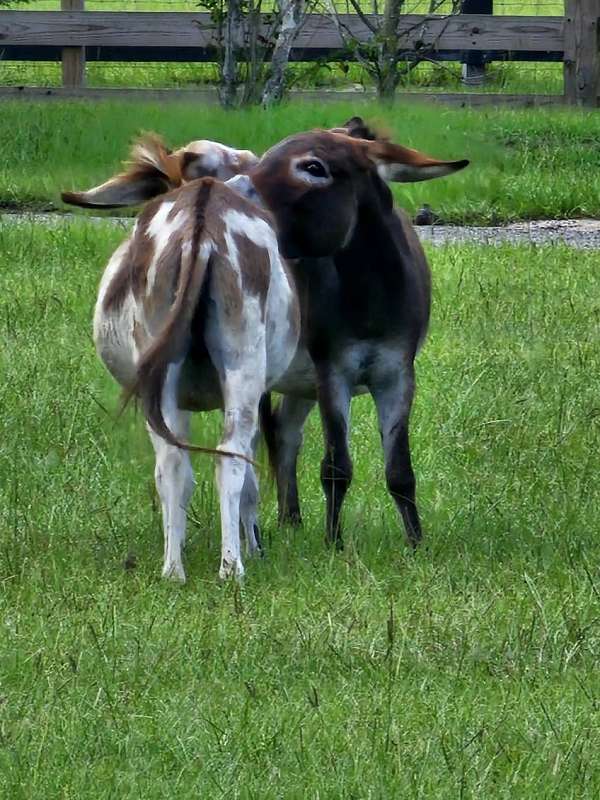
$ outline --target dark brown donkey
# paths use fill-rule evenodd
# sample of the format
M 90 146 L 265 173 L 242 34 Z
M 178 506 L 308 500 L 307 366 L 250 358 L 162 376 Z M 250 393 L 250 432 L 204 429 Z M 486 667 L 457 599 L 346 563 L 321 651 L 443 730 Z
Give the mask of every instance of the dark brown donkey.
M 355 394 L 370 391 L 376 404 L 385 457 L 386 484 L 401 514 L 410 544 L 417 545 L 422 534 L 415 498 L 415 481 L 409 449 L 409 419 L 415 385 L 414 358 L 426 334 L 430 310 L 430 275 L 425 255 L 406 213 L 394 210 L 392 194 L 384 181 L 419 181 L 450 174 L 467 166 L 468 161 L 441 162 L 387 141 L 378 141 L 357 117 L 338 130 L 294 135 L 269 150 L 249 173 L 253 185 L 275 218 L 281 255 L 296 260 L 292 267 L 301 304 L 302 334 L 297 355 L 277 388 L 285 395 L 278 409 L 271 414 L 269 402 L 263 403 L 262 418 L 277 479 L 280 521 L 301 522 L 295 469 L 306 417 L 318 398 L 325 439 L 325 454 L 321 464 L 321 479 L 327 502 L 327 538 L 341 547 L 340 510 L 353 474 L 348 445 L 350 399 Z

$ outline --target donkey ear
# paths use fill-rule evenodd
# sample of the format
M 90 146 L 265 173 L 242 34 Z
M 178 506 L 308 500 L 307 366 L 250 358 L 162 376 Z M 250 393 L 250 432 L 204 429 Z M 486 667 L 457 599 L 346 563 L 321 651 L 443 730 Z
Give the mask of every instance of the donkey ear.
M 90 208 L 114 208 L 138 205 L 181 184 L 181 175 L 177 160 L 173 157 L 160 138 L 156 135 L 148 134 L 138 140 L 132 148 L 131 157 L 127 170 L 103 183 L 84 192 L 64 192 L 61 196 L 63 202 L 73 205 Z
M 341 126 L 329 129 L 329 132 L 345 135 L 357 139 L 361 139 L 373 141 L 379 137 L 367 126 L 362 118 L 358 116 L 355 116 L 351 118 Z
M 451 174 L 464 168 L 469 164 L 469 160 L 443 161 L 432 158 L 418 151 L 385 141 L 375 141 L 373 142 L 365 142 L 367 153 L 370 159 L 376 163 L 379 175 L 383 180 L 397 182 L 418 182 Z
M 61 197 L 65 203 L 86 208 L 115 208 L 139 205 L 152 198 L 169 190 L 169 183 L 163 176 L 144 173 L 134 173 L 128 172 L 117 176 L 96 187 L 83 192 L 62 192 Z
M 362 118 L 358 116 L 354 116 L 344 123 L 343 127 L 352 138 L 358 138 L 373 141 L 380 139 L 385 139 L 388 137 L 380 136 L 370 128 L 369 128 Z

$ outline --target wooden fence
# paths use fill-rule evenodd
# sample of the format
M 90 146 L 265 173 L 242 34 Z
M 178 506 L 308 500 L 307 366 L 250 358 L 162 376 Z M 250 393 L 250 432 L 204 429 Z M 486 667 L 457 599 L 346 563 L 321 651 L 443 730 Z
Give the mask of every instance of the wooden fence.
M 90 92 L 84 89 L 86 61 L 215 61 L 214 27 L 208 14 L 181 12 L 92 12 L 83 10 L 83 0 L 62 0 L 63 10 L 54 12 L 0 11 L 0 60 L 63 60 L 63 87 L 71 94 Z M 525 61 L 558 61 L 564 64 L 564 101 L 583 106 L 597 106 L 600 86 L 600 68 L 598 26 L 600 0 L 566 0 L 564 17 L 524 16 L 499 16 L 464 14 L 450 16 L 428 15 L 405 15 L 401 17 L 399 46 L 405 58 L 425 52 L 436 60 L 464 60 L 465 54 L 478 53 L 483 63 L 498 60 Z M 309 15 L 295 42 L 291 57 L 293 61 L 336 60 L 344 48 L 335 24 L 326 15 Z M 367 41 L 373 34 L 358 15 L 344 15 L 342 22 L 358 40 Z M 498 102 L 503 96 L 480 94 L 481 102 Z

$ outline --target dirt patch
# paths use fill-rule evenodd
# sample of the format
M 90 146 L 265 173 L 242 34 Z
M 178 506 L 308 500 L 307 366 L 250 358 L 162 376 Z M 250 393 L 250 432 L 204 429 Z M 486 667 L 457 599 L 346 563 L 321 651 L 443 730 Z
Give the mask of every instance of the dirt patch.
M 485 245 L 518 244 L 533 245 L 561 244 L 582 249 L 600 249 L 600 220 L 588 220 L 540 220 L 514 223 L 504 226 L 481 227 L 441 225 L 421 226 L 415 227 L 421 240 L 436 245 L 443 245 L 457 243 L 471 243 Z M 30 213 L 23 214 L 3 213 L 0 209 L 0 224 L 40 224 L 55 225 L 68 224 L 74 220 L 85 220 L 92 223 L 102 223 L 108 221 L 127 229 L 133 224 L 133 218 L 76 214 Z
M 58 213 L 57 207 L 51 202 L 38 201 L 34 200 L 30 201 L 14 201 L 4 200 L 0 205 L 0 216 L 7 214 L 15 214 L 19 215 L 35 213 Z
M 482 227 L 458 226 L 423 226 L 417 228 L 421 240 L 437 245 L 452 243 L 473 243 L 486 245 L 515 244 L 532 244 L 536 245 L 563 244 L 577 248 L 590 249 L 600 249 L 600 220 L 539 220 L 515 223 L 504 226 Z

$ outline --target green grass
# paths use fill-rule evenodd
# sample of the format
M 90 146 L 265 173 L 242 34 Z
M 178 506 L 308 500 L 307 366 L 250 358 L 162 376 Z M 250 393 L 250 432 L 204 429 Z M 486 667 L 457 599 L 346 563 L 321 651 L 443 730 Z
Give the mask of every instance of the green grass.
M 487 67 L 485 84 L 475 88 L 463 85 L 461 78 L 461 64 L 456 62 L 422 63 L 402 77 L 398 90 L 397 102 L 402 103 L 402 92 L 462 92 L 526 94 L 562 94 L 564 86 L 562 63 L 515 62 L 494 62 Z M 218 67 L 213 63 L 151 62 L 88 62 L 86 69 L 86 86 L 93 88 L 204 88 L 217 86 L 219 79 Z M 362 90 L 374 91 L 375 87 L 372 79 L 364 68 L 358 64 L 338 60 L 329 62 L 293 63 L 288 68 L 287 78 L 289 89 L 320 89 L 355 90 L 359 98 Z M 1 84 L 7 86 L 59 87 L 63 84 L 60 62 L 3 62 Z
M 599 348 L 600 280 L 596 255 L 559 248 L 453 247 L 430 251 L 435 287 L 432 332 L 420 359 L 412 442 L 427 544 L 414 556 L 408 555 L 384 483 L 372 403 L 364 397 L 353 405 L 355 477 L 345 511 L 347 550 L 333 555 L 323 545 L 323 504 L 317 476 L 321 446 L 318 420 L 311 418 L 300 470 L 306 524 L 301 533 L 276 530 L 274 492 L 263 475 L 262 517 L 269 555 L 249 564 L 245 586 L 218 584 L 218 516 L 210 458 L 195 457 L 198 485 L 192 507 L 185 588 L 159 582 L 162 546 L 151 453 L 141 421 L 131 413 L 115 421 L 117 391 L 94 356 L 90 335 L 91 308 L 102 265 L 123 234 L 106 224 L 60 223 L 53 229 L 5 224 L 0 230 L 0 645 L 0 796 L 17 800 L 140 798 L 486 798 L 595 798 L 600 794 L 598 689 L 600 560 L 597 477 L 600 466 Z M 214 414 L 195 425 L 194 440 L 215 443 L 220 419 Z M 125 572 L 122 561 L 133 551 L 138 567 Z
M 572 111 L 458 110 L 441 107 L 399 105 L 392 110 L 357 102 L 331 105 L 297 104 L 280 107 L 267 114 L 257 108 L 229 113 L 217 108 L 189 104 L 73 103 L 26 103 L 20 101 L 3 103 L 0 124 L 0 205 L 18 208 L 60 206 L 60 190 L 88 188 L 115 173 L 128 152 L 130 140 L 143 130 L 159 131 L 175 147 L 197 138 L 213 138 L 238 147 L 247 147 L 259 153 L 283 137 L 297 131 L 338 125 L 357 112 L 386 129 L 396 140 L 443 158 L 469 158 L 473 164 L 465 171 L 445 180 L 396 186 L 397 201 L 412 213 L 426 201 L 447 222 L 494 223 L 518 219 L 600 216 L 600 194 L 597 178 L 600 161 L 600 134 L 594 114 Z

